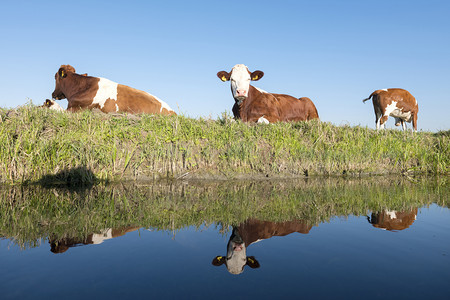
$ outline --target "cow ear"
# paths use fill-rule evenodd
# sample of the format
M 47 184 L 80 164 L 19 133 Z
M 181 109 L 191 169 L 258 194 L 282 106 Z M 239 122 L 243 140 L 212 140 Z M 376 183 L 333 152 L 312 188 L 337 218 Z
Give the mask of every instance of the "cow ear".
M 251 73 L 251 79 L 252 81 L 256 81 L 260 79 L 264 76 L 264 72 L 258 70 Z
M 58 72 L 59 76 L 62 78 L 68 77 L 67 76 L 67 72 L 64 68 L 60 68 Z
M 215 266 L 219 266 L 223 264 L 224 262 L 225 264 L 225 257 L 221 256 L 217 256 L 213 259 L 212 264 Z
M 251 257 L 247 257 L 247 263 L 246 263 L 249 267 L 254 268 L 259 268 L 260 266 L 259 262 L 256 260 L 254 256 L 249 256 Z
M 230 80 L 230 75 L 231 77 L 230 73 L 229 73 L 225 71 L 221 71 L 217 73 L 217 75 L 219 78 L 220 79 L 225 82 L 229 80 Z

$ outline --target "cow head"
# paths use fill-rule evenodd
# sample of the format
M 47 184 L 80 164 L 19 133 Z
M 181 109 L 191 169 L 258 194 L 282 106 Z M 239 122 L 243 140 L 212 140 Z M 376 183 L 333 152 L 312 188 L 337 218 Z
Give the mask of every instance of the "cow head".
M 250 85 L 250 81 L 256 81 L 263 77 L 264 73 L 262 71 L 258 71 L 250 72 L 246 66 L 242 64 L 238 64 L 233 67 L 230 73 L 223 71 L 218 72 L 217 75 L 223 82 L 231 80 L 231 88 L 233 96 L 236 102 L 240 103 L 248 97 L 248 93 Z
M 260 266 L 259 262 L 252 256 L 248 257 L 246 255 L 246 246 L 238 231 L 234 228 L 231 236 L 227 246 L 227 253 L 226 257 L 222 256 L 216 256 L 211 263 L 215 266 L 220 266 L 225 263 L 228 271 L 232 274 L 239 274 L 243 272 L 246 265 L 252 268 L 259 268 Z
M 61 65 L 61 66 L 58 71 L 55 75 L 55 89 L 52 94 L 52 98 L 56 100 L 60 100 L 66 98 L 63 91 L 65 86 L 64 81 L 67 76 L 71 73 L 75 73 L 75 68 L 69 65 Z
M 57 103 L 54 100 L 46 99 L 43 105 L 41 106 L 48 108 L 52 110 L 60 111 L 64 111 L 64 109 Z

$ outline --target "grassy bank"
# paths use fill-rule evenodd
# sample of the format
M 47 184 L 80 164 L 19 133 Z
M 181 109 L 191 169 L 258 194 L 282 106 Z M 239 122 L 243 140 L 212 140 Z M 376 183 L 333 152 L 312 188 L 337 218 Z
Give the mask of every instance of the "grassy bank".
M 0 181 L 10 183 L 55 182 L 61 181 L 74 184 L 125 179 L 188 178 L 287 177 L 311 175 L 337 175 L 426 173 L 447 174 L 450 157 L 449 150 L 449 132 L 432 133 L 428 132 L 411 133 L 394 130 L 377 131 L 360 127 L 337 126 L 323 122 L 282 123 L 270 125 L 250 125 L 232 121 L 227 115 L 217 120 L 193 119 L 180 116 L 170 117 L 145 115 L 139 116 L 109 115 L 87 111 L 73 114 L 55 112 L 28 105 L 13 111 L 0 110 L 0 139 L 2 143 L 0 150 Z
M 38 185 L 27 187 L 12 186 L 0 188 L 0 237 L 5 237 L 24 248 L 33 247 L 50 236 L 57 239 L 83 238 L 94 232 L 100 232 L 106 228 L 140 227 L 175 232 L 190 225 L 195 227 L 217 225 L 224 233 L 230 225 L 238 225 L 250 219 L 278 222 L 293 221 L 301 221 L 312 226 L 318 226 L 334 217 L 363 216 L 384 210 L 407 211 L 434 203 L 443 207 L 450 207 L 448 178 L 420 178 L 414 183 L 400 177 L 388 178 L 331 178 L 261 181 L 196 181 L 187 183 L 165 184 L 160 182 L 151 185 L 129 184 L 96 185 L 91 187 L 63 188 L 46 188 Z

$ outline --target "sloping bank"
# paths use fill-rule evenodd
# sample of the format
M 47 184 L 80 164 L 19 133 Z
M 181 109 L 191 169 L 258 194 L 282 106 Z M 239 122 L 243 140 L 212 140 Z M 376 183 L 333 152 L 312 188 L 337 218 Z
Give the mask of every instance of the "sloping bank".
M 316 175 L 407 174 L 425 173 L 448 174 L 449 154 L 449 131 L 436 133 L 426 132 L 413 133 L 394 130 L 377 131 L 361 127 L 337 126 L 324 122 L 313 122 L 285 123 L 266 125 L 247 125 L 225 116 L 217 120 L 195 119 L 179 116 L 170 117 L 146 115 L 137 116 L 109 115 L 87 111 L 75 114 L 55 112 L 30 105 L 14 110 L 0 110 L 0 181 L 6 183 L 61 182 L 74 184 L 131 179 L 142 180 L 164 178 L 216 178 L 225 179 L 270 177 L 285 178 Z

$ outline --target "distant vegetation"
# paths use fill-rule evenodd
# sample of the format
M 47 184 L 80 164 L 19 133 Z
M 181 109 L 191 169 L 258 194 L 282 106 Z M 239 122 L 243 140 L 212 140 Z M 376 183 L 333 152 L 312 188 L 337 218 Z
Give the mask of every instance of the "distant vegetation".
M 235 121 L 225 114 L 217 120 L 195 119 L 179 116 L 127 115 L 110 115 L 88 111 L 77 113 L 60 113 L 37 107 L 30 104 L 15 110 L 0 110 L 0 183 L 49 183 L 88 184 L 103 181 L 193 178 L 216 178 L 225 179 L 248 178 L 288 178 L 318 175 L 415 174 L 448 174 L 449 156 L 449 131 L 436 133 L 426 132 L 413 133 L 396 130 L 377 131 L 363 127 L 337 126 L 324 122 L 306 122 L 250 125 Z

